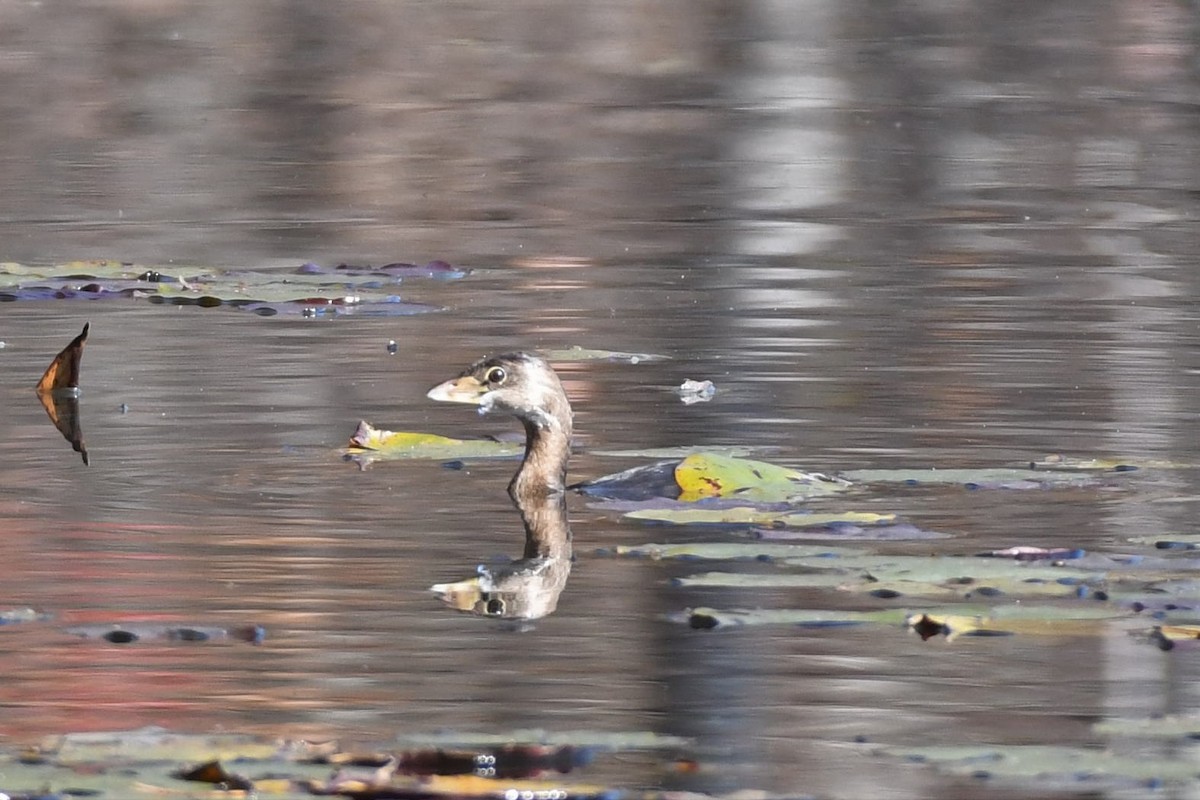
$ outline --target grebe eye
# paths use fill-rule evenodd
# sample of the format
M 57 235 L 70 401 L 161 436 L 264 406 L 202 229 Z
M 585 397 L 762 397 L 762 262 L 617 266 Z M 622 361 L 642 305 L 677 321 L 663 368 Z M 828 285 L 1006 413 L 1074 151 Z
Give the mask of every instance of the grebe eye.
M 493 367 L 487 372 L 486 379 L 488 383 L 499 385 L 503 383 L 507 376 L 506 371 L 500 367 Z

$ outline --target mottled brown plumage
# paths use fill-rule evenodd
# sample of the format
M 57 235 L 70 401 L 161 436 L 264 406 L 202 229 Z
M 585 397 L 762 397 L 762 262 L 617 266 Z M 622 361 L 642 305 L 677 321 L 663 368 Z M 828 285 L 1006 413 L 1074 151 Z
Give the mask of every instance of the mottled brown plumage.
M 525 455 L 520 467 L 508 487 L 510 495 L 517 501 L 564 490 L 573 424 L 572 412 L 568 398 L 554 370 L 542 358 L 526 353 L 506 353 L 483 359 L 470 366 L 456 378 L 444 382 L 427 392 L 431 399 L 477 405 L 481 413 L 503 411 L 518 417 L 526 431 Z

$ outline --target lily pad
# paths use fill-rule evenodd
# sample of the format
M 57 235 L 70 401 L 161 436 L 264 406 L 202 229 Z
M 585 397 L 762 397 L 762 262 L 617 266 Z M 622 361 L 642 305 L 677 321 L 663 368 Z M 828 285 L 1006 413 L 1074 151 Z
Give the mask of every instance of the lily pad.
M 669 460 L 641 466 L 574 485 L 572 488 L 590 496 L 636 500 L 664 497 L 690 502 L 716 497 L 733 498 L 754 503 L 793 502 L 846 490 L 850 484 L 846 481 L 816 473 L 807 473 L 760 461 L 735 457 L 713 452 L 697 452 L 677 461 Z
M 842 491 L 849 486 L 849 482 L 816 473 L 806 473 L 755 460 L 735 458 L 712 453 L 696 453 L 686 457 L 675 467 L 675 479 L 681 490 L 680 499 L 686 501 L 709 497 L 743 497 L 762 502 L 799 499 Z
M 554 349 L 543 351 L 543 355 L 550 361 L 576 362 L 600 360 L 636 364 L 668 360 L 670 356 L 648 353 L 638 353 L 586 348 L 577 345 L 563 349 Z
M 343 453 L 346 457 L 367 462 L 377 459 L 424 459 L 441 460 L 475 458 L 501 458 L 518 456 L 523 453 L 524 447 L 523 443 L 505 442 L 487 439 L 463 440 L 428 433 L 410 432 L 395 432 L 376 428 L 365 421 L 361 421 Z
M 230 628 L 196 625 L 175 625 L 136 623 L 120 623 L 122 624 L 77 626 L 66 629 L 68 633 L 82 638 L 102 640 L 112 644 L 129 644 L 148 641 L 164 642 L 201 643 L 225 641 L 239 641 L 258 645 L 265 637 L 265 631 L 261 626 L 253 625 Z
M 799 539 L 814 541 L 824 540 L 837 541 L 912 541 L 951 538 L 951 534 L 924 529 L 908 523 L 883 522 L 876 524 L 861 524 L 849 521 L 833 521 L 814 527 L 787 528 L 776 525 L 768 528 L 755 528 L 754 533 L 761 539 L 777 541 Z
M 397 289 L 402 279 L 420 277 L 445 278 L 466 273 L 439 261 L 422 266 L 410 264 L 391 264 L 378 268 L 351 268 L 344 265 L 327 270 L 309 264 L 298 269 L 212 269 L 149 266 L 106 260 L 97 260 L 46 267 L 32 267 L 13 263 L 0 265 L 0 301 L 141 298 L 149 302 L 239 309 L 266 316 L 285 313 L 317 318 L 344 314 L 398 316 L 440 311 L 442 307 L 406 300 L 400 297 Z
M 1100 472 L 1125 472 L 1148 468 L 1161 469 L 1176 469 L 1188 466 L 1180 463 L 1162 460 L 1124 460 L 1116 458 L 1083 458 L 1053 454 L 1031 462 L 1029 468 L 1055 470 L 1066 470 Z
M 676 750 L 689 744 L 688 740 L 649 733 L 581 733 L 577 734 L 510 731 L 491 735 L 446 733 L 428 737 L 407 734 L 402 749 L 357 752 L 344 750 L 336 742 L 283 741 L 275 737 L 231 734 L 197 735 L 175 734 L 156 727 L 132 731 L 53 736 L 18 754 L 0 752 L 4 784 L 0 791 L 15 797 L 58 797 L 49 787 L 70 786 L 65 795 L 123 797 L 145 794 L 160 796 L 198 796 L 202 793 L 251 794 L 294 800 L 314 795 L 419 800 L 472 797 L 490 798 L 521 797 L 561 799 L 615 797 L 622 792 L 615 787 L 585 784 L 563 776 L 588 769 L 598 754 L 628 751 Z M 9 790 L 19 785 L 45 787 L 27 794 Z
M 892 746 L 881 748 L 875 752 L 908 762 L 926 764 L 946 774 L 977 778 L 999 779 L 1036 789 L 1038 796 L 1064 791 L 1082 792 L 1123 789 L 1144 796 L 1153 787 L 1168 785 L 1194 785 L 1197 768 L 1192 760 L 1167 753 L 1159 757 L 1145 752 L 1134 756 L 1123 756 L 1099 747 L 1089 748 L 1043 745 L 948 745 L 944 746 Z
M 1179 739 L 1194 740 L 1200 737 L 1200 716 L 1185 714 L 1144 717 L 1108 718 L 1093 724 L 1092 729 L 1096 735 L 1127 738 L 1132 737 L 1152 740 L 1157 739 Z
M 841 627 L 868 624 L 894 626 L 898 627 L 904 623 L 906 612 L 901 609 L 889 609 L 877 611 L 862 611 L 819 609 L 736 609 L 726 610 L 704 607 L 700 607 L 687 610 L 673 619 L 696 629 L 710 629 L 728 627 L 767 625 L 786 625 L 806 627 Z
M 625 514 L 626 518 L 679 525 L 700 524 L 712 525 L 773 526 L 800 528 L 813 528 L 829 526 L 836 523 L 847 523 L 876 526 L 894 522 L 897 517 L 893 514 L 849 511 L 845 512 L 819 513 L 801 511 L 785 512 L 767 512 L 748 505 L 717 509 L 684 507 L 673 509 L 652 509 L 631 511 Z
M 1104 478 L 1091 472 L 1009 468 L 963 468 L 947 469 L 929 468 L 925 469 L 875 469 L 853 470 L 842 473 L 843 477 L 850 481 L 867 484 L 882 483 L 894 483 L 910 485 L 958 485 L 973 489 L 1041 489 L 1079 487 L 1093 487 L 1107 484 Z
M 940 634 L 951 640 L 961 636 L 1012 634 L 1052 636 L 1095 636 L 1109 632 L 1114 622 L 1132 619 L 1127 615 L 1107 606 L 1087 605 L 1068 605 L 1046 606 L 1012 604 L 989 609 L 982 613 L 965 613 L 957 608 L 952 612 L 919 612 L 910 614 L 904 623 L 925 638 Z
M 708 453 L 731 457 L 745 457 L 758 452 L 758 448 L 732 446 L 714 449 L 706 446 L 680 446 L 671 447 L 613 450 L 602 449 L 588 451 L 590 455 L 607 457 L 669 459 L 681 460 L 690 455 L 700 453 Z

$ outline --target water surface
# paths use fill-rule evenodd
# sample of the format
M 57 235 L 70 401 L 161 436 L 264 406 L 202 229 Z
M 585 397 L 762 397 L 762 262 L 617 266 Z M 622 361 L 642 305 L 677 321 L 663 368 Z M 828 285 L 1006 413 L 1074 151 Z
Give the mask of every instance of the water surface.
M 650 756 L 598 763 L 587 780 L 719 791 L 742 787 L 840 797 L 1002 796 L 1006 790 L 865 756 L 852 743 L 1104 743 L 1089 725 L 1112 715 L 1196 712 L 1194 663 L 1120 635 L 1097 638 L 1016 637 L 924 642 L 901 629 L 692 631 L 667 617 L 693 605 L 846 607 L 857 602 L 834 592 L 689 590 L 671 584 L 686 564 L 615 559 L 597 552 L 619 544 L 719 539 L 723 532 L 640 526 L 569 500 L 577 560 L 556 612 L 522 632 L 444 610 L 426 588 L 521 552 L 521 525 L 503 490 L 514 463 L 385 462 L 361 471 L 338 454 L 357 422 L 461 436 L 514 431 L 515 423 L 428 402 L 424 391 L 488 351 L 583 346 L 671 355 L 664 363 L 560 363 L 583 449 L 572 476 L 591 477 L 639 463 L 590 451 L 680 445 L 751 446 L 782 464 L 818 469 L 1001 465 L 1052 453 L 1197 463 L 1198 325 L 1194 12 L 1182 4 L 1068 2 L 1033 8 L 845 3 L 609 3 L 584 12 L 514 2 L 502 13 L 479 4 L 358 3 L 352 16 L 302 4 L 197 9 L 112 1 L 75 13 L 37 5 L 5 10 L 0 259 L 42 263 L 105 256 L 156 264 L 249 266 L 443 259 L 477 270 L 461 282 L 406 281 L 403 296 L 446 308 L 420 317 L 308 319 L 123 301 L 0 305 L 0 518 L 6 567 L 0 606 L 44 609 L 54 622 L 3 630 L 0 732 L 16 742 L 53 732 L 163 726 L 183 730 L 231 729 L 385 742 L 410 731 L 650 731 L 692 739 L 690 753 L 718 769 L 675 775 Z M 1137 492 L 890 491 L 872 502 L 954 538 L 897 547 L 906 552 L 967 553 L 1025 543 L 1124 551 L 1129 536 L 1191 530 L 1199 476 L 1183 468 Z M 31 389 L 46 362 L 89 319 L 81 418 L 93 464 L 85 468 L 49 424 Z M 70 625 L 131 620 L 265 626 L 262 645 L 103 645 L 64 634 Z M 715 401 L 686 408 L 668 391 L 687 377 L 716 382 Z

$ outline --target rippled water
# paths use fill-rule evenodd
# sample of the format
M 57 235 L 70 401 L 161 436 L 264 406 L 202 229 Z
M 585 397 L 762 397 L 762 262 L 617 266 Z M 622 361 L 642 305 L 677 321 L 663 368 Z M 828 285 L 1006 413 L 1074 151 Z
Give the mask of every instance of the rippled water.
M 602 764 L 587 779 L 718 791 L 741 787 L 836 796 L 954 797 L 1003 793 L 866 757 L 847 743 L 1097 743 L 1089 723 L 1115 713 L 1195 713 L 1195 666 L 1131 640 L 1018 637 L 930 643 L 896 628 L 691 630 L 666 619 L 688 606 L 855 606 L 853 599 L 811 590 L 694 590 L 671 585 L 687 564 L 613 559 L 597 551 L 620 544 L 722 538 L 719 531 L 642 527 L 569 500 L 577 559 L 556 613 L 519 632 L 445 610 L 426 589 L 521 553 L 521 524 L 504 491 L 513 463 L 388 462 L 360 470 L 337 453 L 358 422 L 459 436 L 514 431 L 514 423 L 426 401 L 425 390 L 489 350 L 583 346 L 671 355 L 659 363 L 561 363 L 583 450 L 571 474 L 589 478 L 635 464 L 594 450 L 685 445 L 751 445 L 779 463 L 822 469 L 1009 464 L 1049 452 L 1197 463 L 1198 321 L 1194 11 L 1182 4 L 1064 2 L 1045 7 L 845 3 L 651 4 L 627 1 L 588 8 L 359 2 L 353 15 L 304 4 L 192 9 L 170 3 L 93 3 L 77 14 L 35 5 L 3 9 L 0 259 L 39 262 L 106 256 L 152 263 L 253 265 L 443 259 L 477 269 L 461 282 L 408 281 L 404 298 L 446 307 L 420 317 L 307 319 L 122 301 L 0 304 L 0 519 L 6 564 L 0 607 L 32 606 L 52 614 L 54 625 L 14 626 L 0 634 L 0 732 L 18 742 L 49 732 L 163 726 L 337 736 L 374 743 L 415 731 L 650 731 L 693 738 L 691 752 L 716 769 L 673 775 L 649 757 Z M 904 552 L 966 553 L 1024 543 L 1120 550 L 1128 536 L 1193 528 L 1197 474 L 1183 469 L 1149 493 L 898 491 L 874 502 L 955 538 L 895 547 Z M 85 468 L 49 424 L 31 389 L 50 357 L 90 319 L 81 418 L 93 464 Z M 63 634 L 70 625 L 130 621 L 265 627 L 263 644 L 105 646 Z M 686 407 L 668 390 L 688 377 L 716 382 L 714 402 Z

